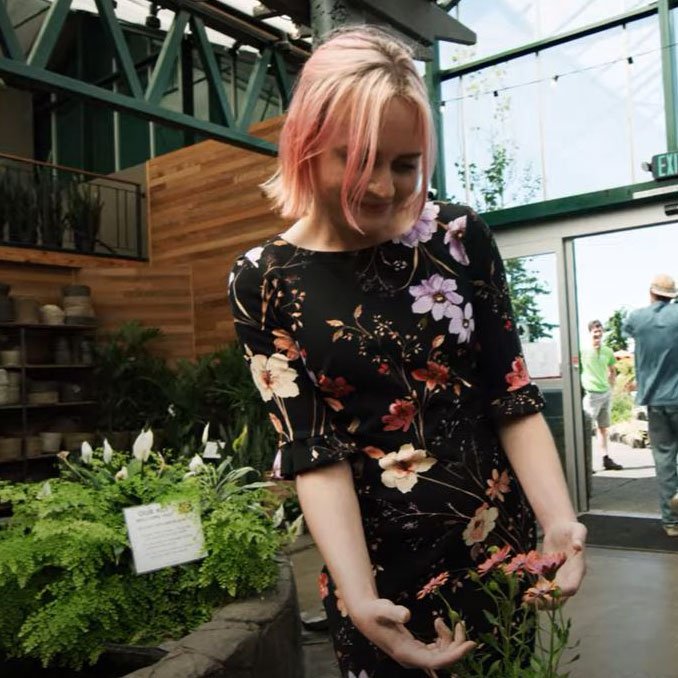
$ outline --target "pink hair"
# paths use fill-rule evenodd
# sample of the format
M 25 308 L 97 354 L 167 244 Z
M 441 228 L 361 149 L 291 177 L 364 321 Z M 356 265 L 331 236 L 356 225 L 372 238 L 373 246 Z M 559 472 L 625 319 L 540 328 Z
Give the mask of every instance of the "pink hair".
M 411 201 L 420 212 L 426 200 L 427 190 L 435 159 L 435 138 L 430 107 L 425 86 L 415 67 L 410 49 L 391 35 L 371 26 L 338 30 L 312 54 L 301 71 L 279 140 L 278 168 L 274 176 L 262 186 L 284 217 L 298 218 L 308 213 L 313 205 L 314 188 L 312 162 L 326 148 L 328 140 L 338 124 L 347 119 L 349 130 L 347 159 L 341 194 L 342 207 L 348 223 L 360 231 L 352 213 L 366 193 L 374 167 L 382 118 L 385 108 L 393 98 L 398 97 L 410 103 L 415 113 L 418 133 L 423 143 L 420 186 Z

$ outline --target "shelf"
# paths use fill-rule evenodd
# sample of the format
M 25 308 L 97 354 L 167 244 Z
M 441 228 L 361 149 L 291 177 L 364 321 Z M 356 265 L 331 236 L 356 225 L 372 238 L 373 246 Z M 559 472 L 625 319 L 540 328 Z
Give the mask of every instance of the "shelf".
M 97 404 L 97 401 L 87 400 L 89 401 L 76 401 L 70 402 L 70 401 L 54 403 L 35 404 L 33 403 L 5 405 L 0 407 L 0 411 L 11 410 L 20 410 L 25 407 L 27 409 L 34 409 L 57 408 L 63 407 L 86 406 L 91 406 Z
M 39 369 L 91 369 L 95 366 L 92 364 L 28 364 L 23 366 L 19 365 L 8 365 L 6 366 L 0 365 L 0 369 L 11 370 L 20 370 L 23 368 L 32 370 Z
M 96 331 L 98 327 L 97 325 L 77 325 L 59 324 L 55 325 L 45 324 L 33 324 L 11 323 L 0 323 L 0 329 L 27 329 L 63 331 L 78 330 L 85 330 Z
M 57 457 L 57 453 L 47 453 L 45 454 L 27 456 L 25 459 L 29 461 L 40 459 L 54 459 Z M 9 459 L 4 459 L 0 460 L 0 465 L 13 464 L 24 462 L 24 457 L 20 457 Z

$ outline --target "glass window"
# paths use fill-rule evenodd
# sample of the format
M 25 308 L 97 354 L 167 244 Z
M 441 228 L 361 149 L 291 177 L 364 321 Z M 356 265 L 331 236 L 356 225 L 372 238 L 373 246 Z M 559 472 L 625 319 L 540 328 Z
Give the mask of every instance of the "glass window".
M 666 150 L 666 131 L 661 64 L 662 59 L 660 46 L 659 23 L 656 15 L 627 25 L 628 54 L 632 57 L 632 63 L 628 65 L 633 139 L 632 179 L 634 183 L 651 180 L 651 175 L 641 169 L 641 162 L 650 160 L 653 155 Z M 678 14 L 673 20 L 678 20 Z
M 621 14 L 628 9 L 632 9 L 627 5 L 640 4 L 624 0 L 571 0 L 556 2 L 552 0 L 541 0 L 539 8 L 541 36 L 548 37 L 568 32 L 606 19 Z
M 516 325 L 521 338 L 523 352 L 530 375 L 534 378 L 556 378 L 561 376 L 561 357 L 560 348 L 556 258 L 554 252 L 534 256 L 522 257 L 506 260 L 505 265 Z
M 443 97 L 451 96 L 453 100 L 446 102 L 443 113 L 446 150 L 446 171 L 448 187 L 452 196 L 463 185 L 467 203 L 479 210 L 486 211 L 523 204 L 542 199 L 542 182 L 539 143 L 539 114 L 536 57 L 529 55 L 498 67 L 492 67 L 457 80 L 455 86 L 448 82 L 448 88 L 443 90 Z
M 452 14 L 477 34 L 477 44 L 471 47 L 462 47 L 449 43 L 441 43 L 441 68 L 450 68 L 457 64 L 491 55 L 534 41 L 538 36 L 537 27 L 538 13 L 537 0 L 462 0 L 456 13 Z
M 543 138 L 545 165 L 545 196 L 550 199 L 631 183 L 631 134 L 628 107 L 628 92 L 626 52 L 624 48 L 623 29 L 620 27 L 553 48 L 542 53 Z

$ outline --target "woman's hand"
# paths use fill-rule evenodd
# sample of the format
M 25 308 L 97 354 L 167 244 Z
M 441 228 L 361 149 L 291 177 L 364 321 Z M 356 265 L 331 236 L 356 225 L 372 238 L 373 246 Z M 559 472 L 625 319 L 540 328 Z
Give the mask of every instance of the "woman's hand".
M 575 521 L 554 522 L 544 533 L 543 546 L 543 553 L 553 553 L 557 552 L 564 553 L 567 559 L 557 572 L 555 581 L 561 590 L 564 597 L 573 596 L 578 590 L 586 571 L 585 552 L 585 542 L 587 534 L 587 529 L 582 523 Z
M 404 625 L 410 618 L 409 610 L 386 599 L 373 599 L 357 605 L 350 610 L 351 620 L 361 633 L 384 652 L 404 667 L 422 669 L 433 675 L 436 669 L 448 668 L 457 662 L 475 647 L 476 643 L 466 640 L 465 632 L 462 624 L 457 624 L 453 633 L 445 624 L 441 618 L 436 619 L 434 625 L 437 635 L 436 641 L 428 644 L 416 640 Z

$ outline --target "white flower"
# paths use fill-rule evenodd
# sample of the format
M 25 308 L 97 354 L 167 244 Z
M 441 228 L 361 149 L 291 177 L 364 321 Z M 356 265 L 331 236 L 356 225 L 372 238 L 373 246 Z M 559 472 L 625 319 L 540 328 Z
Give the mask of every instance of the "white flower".
M 496 519 L 498 515 L 498 509 L 495 507 L 490 508 L 484 502 L 476 511 L 474 516 L 469 522 L 462 535 L 466 544 L 470 546 L 476 543 L 484 541 L 488 534 L 494 529 Z
M 409 492 L 418 481 L 418 474 L 427 471 L 436 463 L 436 459 L 427 456 L 426 451 L 421 449 L 415 449 L 412 444 L 405 444 L 400 447 L 399 451 L 390 453 L 379 459 L 379 465 L 384 470 L 381 477 L 381 481 L 386 487 L 395 488 L 404 493 Z
M 367 675 L 366 671 L 362 670 L 357 677 L 353 672 L 349 671 L 348 676 L 348 678 L 369 678 L 368 673 Z
M 205 464 L 200 456 L 196 454 L 191 460 L 189 464 L 189 470 L 194 473 L 198 473 L 205 468 Z
M 111 462 L 113 455 L 113 450 L 109 443 L 107 439 L 104 439 L 103 446 L 103 460 L 105 464 L 109 464 Z
M 451 310 L 449 328 L 448 327 L 449 334 L 458 334 L 458 343 L 462 343 L 470 341 L 472 335 L 475 328 L 475 321 L 473 317 L 473 308 L 471 303 L 467 303 L 463 309 L 459 306 L 453 306 Z
M 170 404 L 168 407 L 168 410 L 167 410 L 170 417 L 175 417 L 176 415 L 176 410 L 174 404 Z
M 208 422 L 205 426 L 203 431 L 201 440 L 203 445 L 207 443 L 209 439 L 209 435 L 210 423 Z
M 114 477 L 116 481 L 126 480 L 128 477 L 128 472 L 126 467 L 123 467 L 116 473 Z
M 258 263 L 264 248 L 262 246 L 258 246 L 251 249 L 244 255 L 248 260 L 256 266 L 258 266 Z
M 287 358 L 280 354 L 274 354 L 267 358 L 265 355 L 258 354 L 251 357 L 250 367 L 254 381 L 264 401 L 270 401 L 274 395 L 282 398 L 299 396 L 299 388 L 295 381 L 298 375 L 297 371 L 289 367 Z
M 52 495 L 52 490 L 49 481 L 46 481 L 43 485 L 39 491 L 36 496 L 37 499 L 43 499 L 48 497 Z
M 83 463 L 88 465 L 92 463 L 93 455 L 93 450 L 89 442 L 83 441 L 81 448 L 81 459 Z
M 142 431 L 136 439 L 133 445 L 133 450 L 132 450 L 134 458 L 143 463 L 148 460 L 153 444 L 153 433 L 151 429 L 144 431 Z

